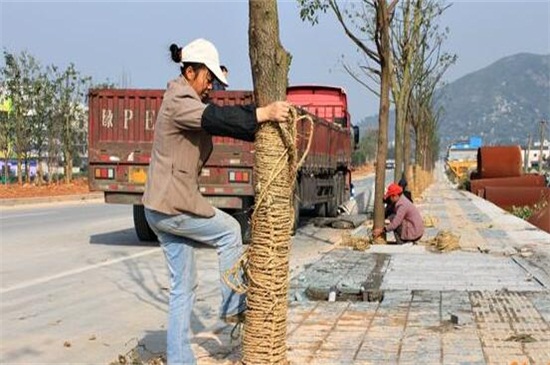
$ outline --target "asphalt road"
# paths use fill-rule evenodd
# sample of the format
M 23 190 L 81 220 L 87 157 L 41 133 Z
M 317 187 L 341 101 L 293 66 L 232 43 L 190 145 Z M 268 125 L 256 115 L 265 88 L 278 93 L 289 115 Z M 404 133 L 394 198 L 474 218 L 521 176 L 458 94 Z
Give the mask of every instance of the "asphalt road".
M 106 364 L 141 344 L 143 352 L 153 355 L 164 351 L 169 280 L 162 252 L 157 244 L 142 244 L 134 234 L 131 206 L 106 204 L 96 201 L 75 202 L 1 208 L 0 219 L 1 328 L 0 363 L 20 364 L 37 363 L 43 364 L 75 363 Z M 219 299 L 219 282 L 216 253 L 211 248 L 197 250 L 199 286 L 192 324 L 194 334 L 222 325 L 217 318 Z M 316 260 L 342 237 L 342 231 L 328 228 L 318 228 L 304 219 L 292 242 L 290 265 L 291 276 L 302 270 L 303 266 Z M 364 190 L 373 184 L 367 180 L 356 182 L 356 196 L 366 196 L 370 193 Z
M 116 354 L 125 348 L 125 343 L 139 340 L 143 330 L 162 331 L 167 304 L 167 277 L 161 250 L 157 245 L 146 246 L 139 242 L 134 233 L 130 206 L 108 205 L 96 202 L 52 204 L 20 208 L 3 208 L 1 216 L 1 310 L 1 363 L 107 363 L 116 358 Z
M 355 195 L 354 199 L 356 203 L 357 209 L 357 213 L 363 214 L 366 213 L 372 213 L 374 209 L 374 201 L 375 175 L 371 174 L 359 180 L 353 182 L 354 185 Z M 385 173 L 385 186 L 389 185 L 393 181 L 394 169 L 387 169 Z

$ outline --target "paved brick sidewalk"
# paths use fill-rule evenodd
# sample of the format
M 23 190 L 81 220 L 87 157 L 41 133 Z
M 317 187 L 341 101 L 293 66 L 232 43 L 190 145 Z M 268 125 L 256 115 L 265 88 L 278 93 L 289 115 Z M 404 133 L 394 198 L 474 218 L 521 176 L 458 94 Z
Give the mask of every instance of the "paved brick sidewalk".
M 436 226 L 427 230 L 425 241 L 434 236 L 438 230 L 449 230 L 460 236 L 461 250 L 448 253 L 435 253 L 423 245 L 409 246 L 373 246 L 364 253 L 337 246 L 291 280 L 288 338 L 288 359 L 294 364 L 550 364 L 550 235 L 503 211 L 491 204 L 466 192 L 456 190 L 440 175 L 418 204 L 424 214 L 437 218 Z M 239 359 L 238 341 L 229 346 L 229 328 L 225 327 L 219 333 L 199 338 L 196 348 L 200 364 L 231 363 Z M 363 290 L 371 284 L 384 295 L 381 301 L 363 301 Z M 330 303 L 325 296 L 332 287 L 337 289 L 337 300 Z

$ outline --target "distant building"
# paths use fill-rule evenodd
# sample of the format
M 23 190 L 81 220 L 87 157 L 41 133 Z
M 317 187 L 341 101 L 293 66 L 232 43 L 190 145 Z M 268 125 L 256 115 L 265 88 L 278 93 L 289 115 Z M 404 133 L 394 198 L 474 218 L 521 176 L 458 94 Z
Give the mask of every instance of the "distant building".
M 533 144 L 530 148 L 527 146 L 522 146 L 521 148 L 525 163 L 527 166 L 527 168 L 538 168 L 539 162 L 539 158 L 541 151 L 541 145 L 540 141 L 538 141 L 533 143 Z M 550 160 L 550 140 L 544 140 L 542 146 L 542 156 L 543 164 L 547 166 Z
M 447 161 L 470 161 L 477 160 L 477 154 L 478 148 L 482 147 L 482 138 L 475 136 L 476 137 L 471 137 L 467 140 L 463 140 L 452 143 L 448 148 L 446 157 Z

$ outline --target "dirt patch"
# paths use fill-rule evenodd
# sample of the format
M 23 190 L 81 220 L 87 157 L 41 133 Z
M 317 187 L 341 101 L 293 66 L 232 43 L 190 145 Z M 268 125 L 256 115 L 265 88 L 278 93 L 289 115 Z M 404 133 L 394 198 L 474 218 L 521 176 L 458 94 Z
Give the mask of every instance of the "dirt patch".
M 26 184 L 20 185 L 16 184 L 0 185 L 0 199 L 10 199 L 25 198 L 42 197 L 55 196 L 72 195 L 85 194 L 90 193 L 87 179 L 75 179 L 70 184 L 62 183 L 63 182 L 40 186 L 32 184 Z
M 62 182 L 39 186 L 34 184 L 25 184 L 21 185 L 15 184 L 7 184 L 9 185 L 0 184 L 0 199 L 13 199 L 22 198 L 45 197 L 54 196 L 73 195 L 86 194 L 90 193 L 87 178 L 79 178 L 68 184 Z M 371 165 L 364 165 L 353 170 L 352 176 L 355 180 L 374 172 L 374 167 Z

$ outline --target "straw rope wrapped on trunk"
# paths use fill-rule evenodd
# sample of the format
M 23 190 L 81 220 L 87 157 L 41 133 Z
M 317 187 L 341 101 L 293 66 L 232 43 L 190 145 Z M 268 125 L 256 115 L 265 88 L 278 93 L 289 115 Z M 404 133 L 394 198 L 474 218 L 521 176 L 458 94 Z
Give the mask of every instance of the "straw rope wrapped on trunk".
M 293 197 L 296 175 L 299 164 L 296 147 L 296 113 L 292 112 L 294 122 L 278 125 L 266 124 L 264 133 L 259 134 L 255 144 L 256 152 L 255 171 L 267 171 L 271 173 L 261 175 L 256 173 L 254 178 L 257 200 L 252 220 L 253 237 L 248 253 L 248 275 L 249 285 L 247 299 L 247 310 L 243 345 L 245 350 L 244 359 L 247 364 L 260 364 L 264 363 L 275 364 L 286 362 L 286 328 L 288 285 L 288 269 L 291 232 L 294 220 Z
M 248 278 L 247 309 L 245 320 L 243 344 L 243 363 L 249 365 L 274 364 L 287 364 L 286 334 L 287 330 L 287 310 L 290 237 L 294 219 L 293 202 L 294 185 L 296 180 L 296 172 L 299 165 L 295 143 L 296 139 L 296 123 L 262 123 L 256 134 L 255 147 L 254 187 L 256 196 L 254 213 L 252 219 L 252 240 L 248 252 L 248 261 L 245 268 Z M 254 94 L 257 105 L 264 106 L 274 101 L 285 99 L 288 82 L 288 73 L 291 57 L 282 47 L 279 37 L 277 0 L 255 1 L 249 0 L 249 51 L 254 87 Z
M 291 108 L 291 123 L 265 123 L 261 125 L 262 133 L 258 133 L 255 142 L 255 166 L 254 175 L 256 199 L 255 208 L 252 218 L 252 242 L 238 265 L 224 279 L 238 292 L 247 292 L 247 309 L 245 319 L 243 346 L 243 364 L 286 364 L 286 331 L 290 238 L 295 214 L 293 200 L 293 195 L 297 172 L 304 160 L 311 145 L 313 134 L 313 119 L 307 115 L 298 116 L 297 111 Z M 309 135 L 300 137 L 308 140 L 307 146 L 302 156 L 298 156 L 296 145 L 297 135 L 297 123 L 306 118 L 310 124 Z M 238 283 L 238 273 L 244 270 L 247 285 Z
M 255 184 L 255 193 L 258 198 L 252 220 L 253 238 L 248 254 L 249 288 L 247 298 L 247 312 L 243 345 L 246 350 L 244 357 L 246 364 L 279 363 L 286 360 L 286 326 L 288 279 L 289 245 L 293 218 L 292 199 L 295 176 L 292 172 L 293 168 L 295 152 L 293 135 L 296 129 L 291 125 L 277 125 L 265 124 L 263 133 L 259 133 L 256 141 Z M 256 174 L 258 170 L 271 172 L 271 174 Z M 279 151 L 286 151 L 282 155 Z

